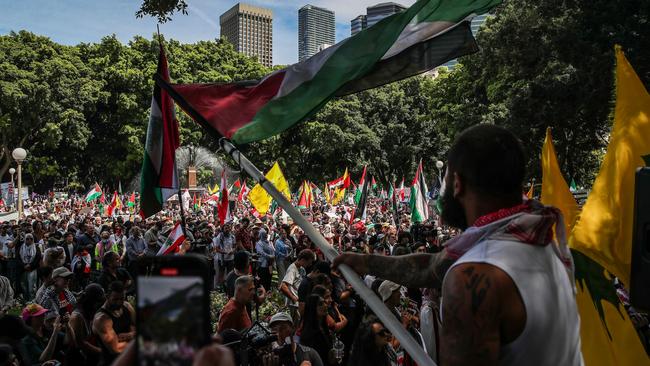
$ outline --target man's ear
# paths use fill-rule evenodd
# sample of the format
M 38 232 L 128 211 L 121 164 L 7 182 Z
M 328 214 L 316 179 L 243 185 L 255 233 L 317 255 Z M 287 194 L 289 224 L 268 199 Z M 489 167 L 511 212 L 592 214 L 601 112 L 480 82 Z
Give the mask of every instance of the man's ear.
M 462 179 L 456 172 L 453 173 L 454 177 L 454 180 L 452 190 L 453 188 L 453 196 L 456 197 L 464 192 L 464 183 Z

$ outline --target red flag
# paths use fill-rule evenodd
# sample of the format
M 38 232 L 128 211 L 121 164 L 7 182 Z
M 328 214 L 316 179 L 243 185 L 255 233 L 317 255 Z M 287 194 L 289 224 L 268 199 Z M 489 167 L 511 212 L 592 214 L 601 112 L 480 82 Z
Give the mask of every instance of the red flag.
M 222 174 L 220 188 L 221 188 L 220 197 L 220 201 L 218 209 L 218 213 L 221 225 L 231 220 L 231 215 L 228 194 L 227 182 L 225 172 L 223 169 Z
M 250 190 L 248 188 L 246 184 L 246 181 L 244 181 L 242 186 L 239 192 L 238 197 L 238 202 L 242 202 L 246 197 L 248 194 Z
M 166 255 L 175 253 L 179 251 L 180 245 L 184 242 L 186 238 L 181 227 L 180 222 L 174 226 L 165 242 L 156 255 Z
M 135 192 L 132 192 L 132 193 L 128 201 L 127 206 L 131 207 L 135 207 Z
M 302 186 L 301 193 L 298 204 L 299 209 L 300 208 L 306 208 L 304 209 L 310 208 L 311 204 L 311 189 L 309 185 L 306 181 L 304 181 Z
M 112 216 L 115 209 L 116 208 L 121 208 L 121 204 L 117 191 L 115 191 L 111 201 L 107 209 L 107 214 L 108 216 Z

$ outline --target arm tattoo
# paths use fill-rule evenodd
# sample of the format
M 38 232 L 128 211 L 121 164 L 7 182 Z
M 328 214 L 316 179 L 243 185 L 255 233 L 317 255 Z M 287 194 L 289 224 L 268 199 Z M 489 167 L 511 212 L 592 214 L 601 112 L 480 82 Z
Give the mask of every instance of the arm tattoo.
M 467 263 L 454 268 L 448 275 L 443 287 L 443 321 L 441 341 L 441 360 L 444 365 L 495 365 L 498 359 L 500 344 L 500 329 L 498 294 L 493 284 L 495 283 L 489 268 L 475 263 Z
M 486 296 L 487 291 L 489 290 L 491 285 L 490 280 L 485 274 L 474 274 L 475 268 L 473 267 L 468 267 L 462 271 L 466 278 L 466 282 L 465 287 L 471 294 L 471 302 L 472 314 L 476 315 L 479 308 Z
M 403 285 L 410 288 L 441 288 L 442 280 L 447 270 L 454 261 L 447 257 L 444 252 L 433 254 L 414 254 L 395 257 L 378 256 L 374 255 L 368 257 L 368 271 L 371 275 Z

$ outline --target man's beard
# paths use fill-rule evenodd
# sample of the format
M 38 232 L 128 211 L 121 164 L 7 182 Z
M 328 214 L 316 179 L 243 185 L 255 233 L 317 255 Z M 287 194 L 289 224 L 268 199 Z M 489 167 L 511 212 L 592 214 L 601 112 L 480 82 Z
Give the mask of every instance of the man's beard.
M 445 224 L 463 230 L 467 229 L 468 225 L 465 215 L 464 209 L 458 200 L 453 196 L 453 180 L 444 191 L 440 201 L 442 210 L 441 217 Z

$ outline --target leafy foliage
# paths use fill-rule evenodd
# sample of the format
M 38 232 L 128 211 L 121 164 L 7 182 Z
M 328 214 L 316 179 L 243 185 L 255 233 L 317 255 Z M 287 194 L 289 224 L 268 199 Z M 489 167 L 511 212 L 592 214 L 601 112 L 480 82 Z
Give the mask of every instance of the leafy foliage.
M 451 138 L 468 126 L 482 122 L 498 124 L 509 128 L 525 143 L 529 157 L 528 171 L 531 176 L 540 178 L 540 150 L 547 126 L 552 127 L 561 168 L 568 178 L 574 177 L 579 184 L 588 185 L 592 182 L 608 139 L 614 95 L 614 44 L 621 44 L 629 59 L 646 85 L 650 85 L 650 53 L 645 45 L 650 44 L 650 33 L 646 31 L 650 18 L 650 3 L 641 0 L 625 1 L 527 1 L 506 1 L 487 22 L 477 37 L 482 51 L 461 60 L 462 65 L 451 73 L 436 80 L 436 86 L 433 90 L 431 111 L 433 120 L 445 127 L 447 137 Z
M 482 52 L 465 57 L 451 73 L 442 69 L 437 78 L 416 77 L 357 94 L 335 99 L 304 122 L 275 137 L 240 148 L 260 169 L 268 169 L 278 160 L 293 187 L 305 178 L 319 183 L 340 176 L 347 166 L 356 181 L 364 164 L 382 186 L 402 179 L 410 180 L 419 159 L 423 159 L 426 175 L 430 182 L 438 172 L 434 169 L 435 160 L 443 160 L 451 141 L 461 130 L 478 123 L 492 123 L 508 127 L 526 144 L 529 176 L 540 178 L 539 152 L 547 125 L 552 127 L 562 172 L 582 186 L 590 186 L 609 138 L 614 88 L 614 44 L 619 43 L 644 83 L 650 86 L 650 31 L 650 2 L 639 0 L 505 1 L 477 35 Z M 140 169 L 158 51 L 158 40 L 136 37 L 125 45 L 110 35 L 98 43 L 69 46 L 58 45 L 47 38 L 23 31 L 0 37 L 0 157 L 0 176 L 4 176 L 11 163 L 10 152 L 19 145 L 29 149 L 25 181 L 39 191 L 50 189 L 54 183 L 87 186 L 96 181 L 111 185 L 132 180 Z M 237 52 L 223 39 L 185 44 L 172 40 L 165 42 L 173 82 L 228 82 L 262 77 L 272 70 Z M 203 146 L 216 153 L 219 144 L 182 113 L 178 112 L 182 146 Z M 183 0 L 143 0 L 137 16 L 152 15 L 164 21 L 188 6 Z M 201 181 L 210 181 L 208 170 L 199 172 Z
M 100 43 L 71 46 L 58 45 L 45 37 L 23 31 L 0 37 L 0 127 L 3 131 L 0 137 L 0 176 L 4 175 L 12 163 L 10 150 L 21 145 L 29 151 L 28 160 L 25 165 L 26 182 L 40 191 L 50 189 L 55 184 L 62 186 L 77 183 L 87 186 L 96 181 L 115 186 L 118 180 L 129 181 L 140 171 L 153 85 L 152 76 L 156 70 L 158 51 L 158 39 L 148 40 L 142 37 L 136 37 L 126 45 L 120 43 L 114 35 L 103 38 Z M 172 80 L 179 82 L 229 81 L 259 78 L 269 71 L 253 59 L 237 53 L 230 44 L 221 40 L 184 44 L 171 40 L 166 45 Z M 181 145 L 207 145 L 206 137 L 195 123 L 179 111 L 178 116 L 181 128 Z
M 147 15 L 157 18 L 159 23 L 164 23 L 171 20 L 171 16 L 176 12 L 180 12 L 183 14 L 187 15 L 187 8 L 188 6 L 185 0 L 143 0 L 140 8 L 135 14 L 137 18 L 141 18 Z

